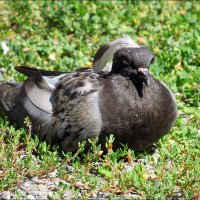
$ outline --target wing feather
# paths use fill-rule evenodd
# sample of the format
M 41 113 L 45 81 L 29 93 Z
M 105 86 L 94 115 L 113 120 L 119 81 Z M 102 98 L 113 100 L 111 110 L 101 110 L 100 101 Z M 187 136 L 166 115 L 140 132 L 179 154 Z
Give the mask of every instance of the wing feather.
M 102 118 L 99 106 L 99 96 L 100 84 L 97 78 L 97 74 L 90 72 L 90 76 L 87 72 L 74 72 L 76 73 L 69 74 L 62 78 L 57 87 L 55 91 L 56 104 L 51 122 L 53 126 L 52 130 L 52 134 L 49 134 L 46 139 L 51 143 L 60 143 L 64 151 L 73 151 L 77 150 L 78 146 L 78 142 L 82 141 L 86 138 L 92 138 L 98 136 L 101 130 L 102 126 Z
M 109 60 L 111 60 L 114 54 L 117 50 L 121 48 L 128 47 L 139 48 L 140 46 L 136 43 L 128 36 L 125 36 L 123 37 L 108 43 L 102 46 L 97 52 L 94 57 L 93 64 L 92 62 L 93 70 L 96 72 L 100 72 L 106 65 Z

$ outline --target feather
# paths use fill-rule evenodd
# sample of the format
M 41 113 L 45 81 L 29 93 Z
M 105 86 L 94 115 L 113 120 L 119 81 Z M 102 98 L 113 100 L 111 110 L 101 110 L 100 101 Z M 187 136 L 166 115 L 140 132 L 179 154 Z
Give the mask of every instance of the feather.
M 31 101 L 33 105 L 47 113 L 52 113 L 52 100 L 51 95 L 52 97 L 52 93 L 49 89 L 46 84 L 46 82 L 42 83 L 43 79 L 39 80 L 39 77 L 35 78 L 31 77 L 25 81 L 24 88 L 27 96 L 30 101 Z
M 54 77 L 42 76 L 41 75 L 39 72 L 38 75 L 34 77 L 29 77 L 31 78 L 27 79 L 26 84 L 24 84 L 25 89 L 28 97 L 31 102 L 36 106 L 42 110 L 49 113 L 52 113 L 52 108 L 54 104 L 54 99 L 52 94 L 54 91 L 58 83 L 62 77 L 66 76 L 66 74 L 62 74 Z
M 115 52 L 119 49 L 126 47 L 139 48 L 140 46 L 136 43 L 128 36 L 126 35 L 127 36 L 123 36 L 123 37 L 108 43 L 102 46 L 97 52 L 94 57 L 94 59 L 92 65 L 94 71 L 96 72 L 100 72 L 105 67 L 107 62 L 112 58 Z
M 50 71 L 39 69 L 34 68 L 26 66 L 18 66 L 14 68 L 16 69 L 15 70 L 25 75 L 26 76 L 30 77 L 31 76 L 35 76 L 39 73 L 41 73 L 42 76 L 56 76 L 67 72 Z

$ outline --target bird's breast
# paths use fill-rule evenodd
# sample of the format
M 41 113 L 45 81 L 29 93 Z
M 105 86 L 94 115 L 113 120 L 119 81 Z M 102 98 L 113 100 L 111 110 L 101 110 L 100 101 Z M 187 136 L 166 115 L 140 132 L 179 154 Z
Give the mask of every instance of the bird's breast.
M 112 76 L 103 82 L 103 86 L 100 95 L 100 109 L 102 114 L 103 124 L 103 132 L 114 134 L 116 137 L 120 137 L 121 142 L 128 142 L 136 143 L 133 141 L 140 140 L 147 140 L 150 136 L 152 140 L 155 140 L 165 133 L 170 129 L 174 122 L 176 117 L 176 106 L 174 101 L 170 93 L 160 82 L 156 80 L 151 76 L 150 79 L 150 83 L 149 87 L 144 85 L 141 89 L 142 93 L 142 97 L 137 88 L 131 81 L 124 77 L 120 76 Z
M 153 97 L 151 88 L 143 87 L 143 97 L 140 97 L 137 89 L 130 80 L 119 76 L 111 77 L 103 83 L 103 87 L 101 93 L 100 92 L 101 98 L 100 96 L 101 103 L 100 107 L 102 111 L 103 118 L 105 123 L 104 124 L 110 127 L 122 128 L 126 127 L 127 129 L 135 124 L 139 124 L 147 118 L 151 118 L 152 113 L 151 112 L 155 104 L 153 100 L 154 96 Z M 156 116 L 156 111 L 155 114 Z

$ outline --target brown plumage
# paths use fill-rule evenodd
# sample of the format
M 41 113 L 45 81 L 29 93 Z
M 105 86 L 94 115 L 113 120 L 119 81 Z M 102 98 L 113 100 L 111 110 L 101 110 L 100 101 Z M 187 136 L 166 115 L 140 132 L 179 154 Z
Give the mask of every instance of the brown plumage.
M 175 99 L 172 93 L 167 86 L 153 77 L 149 72 L 149 66 L 154 60 L 154 56 L 147 47 L 141 47 L 128 38 L 121 38 L 102 47 L 98 51 L 93 62 L 94 71 L 87 69 L 78 70 L 70 73 L 58 72 L 52 72 L 24 67 L 18 67 L 17 70 L 30 77 L 22 84 L 13 84 L 5 83 L 0 85 L 0 108 L 5 112 L 12 123 L 14 122 L 20 126 L 24 126 L 24 117 L 29 116 L 33 124 L 34 131 L 39 133 L 40 138 L 47 141 L 50 144 L 59 144 L 63 151 L 76 151 L 78 147 L 78 142 L 99 136 L 99 142 L 105 144 L 105 137 L 112 133 L 115 137 L 114 147 L 118 147 L 121 143 L 126 144 L 131 148 L 135 150 L 143 150 L 155 142 L 171 129 L 177 117 L 177 108 Z M 101 72 L 106 63 L 114 54 L 112 69 L 108 72 Z

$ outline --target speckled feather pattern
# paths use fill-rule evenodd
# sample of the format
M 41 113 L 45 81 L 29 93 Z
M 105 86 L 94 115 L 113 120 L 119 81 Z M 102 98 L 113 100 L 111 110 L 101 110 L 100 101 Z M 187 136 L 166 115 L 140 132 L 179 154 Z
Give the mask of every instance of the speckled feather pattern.
M 55 106 L 52 118 L 52 123 L 53 127 L 52 130 L 51 139 L 62 146 L 62 149 L 66 151 L 72 151 L 77 149 L 78 142 L 86 139 L 91 138 L 97 137 L 101 130 L 102 126 L 102 119 L 99 107 L 99 98 L 100 84 L 97 78 L 99 76 L 92 72 L 78 72 L 69 74 L 62 78 L 57 87 L 54 93 L 57 102 Z

